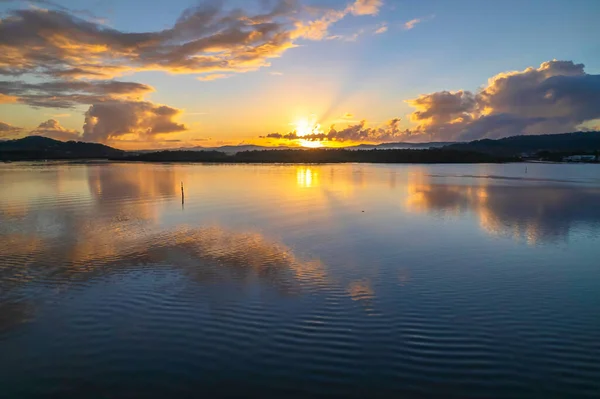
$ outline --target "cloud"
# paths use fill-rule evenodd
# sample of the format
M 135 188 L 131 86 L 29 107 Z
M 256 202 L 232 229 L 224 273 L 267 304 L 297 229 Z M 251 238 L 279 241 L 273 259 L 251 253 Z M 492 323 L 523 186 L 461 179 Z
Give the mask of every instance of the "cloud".
M 334 120 L 333 121 L 334 124 L 340 123 L 341 124 L 346 124 L 357 123 L 361 122 L 361 120 L 356 118 L 354 114 L 347 112 L 338 118 Z
M 83 128 L 83 139 L 88 141 L 105 142 L 112 140 L 117 140 L 128 134 L 134 134 L 143 139 L 150 140 L 154 139 L 156 135 L 184 131 L 188 128 L 184 125 L 173 120 L 183 111 L 164 105 L 159 105 L 146 101 L 111 101 L 92 105 L 85 115 L 85 122 Z
M 327 37 L 326 36 L 326 40 L 339 40 L 347 42 L 353 42 L 357 40 L 359 36 L 363 34 L 364 33 L 364 29 L 360 29 L 360 30 L 352 34 L 348 35 L 331 35 Z
M 78 140 L 82 139 L 78 131 L 65 128 L 55 119 L 50 119 L 46 121 L 39 124 L 40 125 L 29 133 L 31 135 L 43 136 L 63 141 Z
M 26 74 L 36 74 L 62 79 L 108 79 L 130 72 L 148 70 L 193 74 L 246 72 L 270 65 L 269 60 L 280 56 L 287 50 L 296 46 L 293 39 L 300 38 L 319 40 L 327 37 L 327 28 L 350 13 L 357 15 L 375 15 L 381 5 L 380 0 L 358 0 L 342 9 L 320 9 L 302 6 L 294 0 L 283 0 L 271 2 L 272 8 L 252 13 L 239 8 L 225 9 L 220 2 L 212 2 L 185 10 L 171 27 L 161 30 L 145 32 L 126 32 L 107 27 L 94 21 L 81 18 L 65 8 L 51 9 L 30 8 L 8 11 L 0 26 L 0 74 L 15 76 Z
M 408 100 L 406 102 L 418 110 L 411 114 L 411 121 L 422 123 L 424 125 L 432 125 L 453 122 L 465 118 L 471 118 L 471 114 L 475 109 L 477 105 L 474 95 L 470 92 L 461 90 L 456 92 L 442 91 L 420 96 L 416 99 Z
M 296 28 L 292 34 L 292 38 L 302 38 L 310 40 L 334 40 L 355 41 L 363 31 L 363 29 L 351 35 L 329 35 L 329 27 L 333 24 L 339 21 L 349 14 L 358 15 L 376 15 L 382 4 L 382 0 L 357 0 L 343 9 L 326 9 L 319 18 L 306 21 L 297 20 L 295 24 Z
M 18 101 L 18 98 L 14 96 L 6 95 L 2 93 L 0 93 L 0 104 L 4 104 L 15 103 Z
M 360 31 L 349 35 L 332 35 L 327 37 L 326 40 L 339 40 L 347 42 L 355 42 L 358 38 L 363 32 L 364 31 Z
M 600 76 L 587 74 L 583 64 L 576 64 L 571 61 L 560 61 L 555 60 L 542 63 L 538 68 L 530 67 L 522 71 L 504 72 L 490 78 L 485 86 L 475 93 L 461 90 L 453 92 L 445 91 L 422 95 L 406 102 L 416 108 L 409 118 L 417 124 L 415 131 L 429 134 L 443 140 L 471 140 L 483 138 L 496 138 L 515 135 L 569 132 L 577 130 L 582 123 L 600 118 Z
M 7 123 L 0 121 L 0 137 L 4 137 L 12 135 L 20 132 L 24 129 L 17 127 L 13 126 Z
M 314 20 L 306 21 L 300 21 L 296 22 L 296 28 L 293 33 L 293 38 L 302 38 L 316 41 L 325 39 L 329 37 L 328 30 L 333 23 L 337 22 L 343 18 L 348 14 L 349 10 L 345 9 L 346 10 L 327 10 L 322 17 Z
M 276 71 L 273 71 L 269 72 L 271 75 L 276 76 L 282 76 L 283 74 L 282 72 Z
M 83 64 L 81 67 L 76 67 L 68 69 L 48 70 L 47 75 L 53 78 L 66 79 L 109 79 L 131 71 L 130 68 L 123 66 L 117 66 L 105 65 L 99 66 Z
M 23 81 L 0 81 L 0 94 L 11 97 L 15 97 L 17 101 L 35 107 L 70 108 L 79 104 L 89 104 L 118 99 L 138 99 L 155 90 L 149 85 L 132 82 L 125 82 L 110 80 L 103 81 L 53 81 L 38 83 L 27 83 Z
M 326 141 L 332 141 L 343 142 L 347 141 L 368 142 L 376 142 L 399 141 L 411 138 L 412 133 L 408 130 L 404 130 L 400 129 L 400 118 L 394 118 L 385 123 L 384 125 L 376 128 L 372 127 L 368 127 L 365 120 L 340 130 L 336 129 L 335 126 L 331 126 L 328 132 L 316 133 L 300 136 L 294 131 L 286 134 L 276 133 L 267 134 L 264 138 L 282 139 L 291 140 Z
M 152 32 L 133 33 L 120 31 L 80 18 L 65 10 L 22 9 L 10 11 L 0 26 L 0 72 L 9 75 L 19 75 L 27 73 L 41 74 L 64 78 L 102 78 L 119 75 L 131 68 L 137 70 L 157 70 L 175 73 L 201 73 L 217 71 L 233 71 L 242 72 L 268 65 L 268 58 L 277 57 L 293 46 L 290 35 L 291 29 L 289 23 L 280 19 L 293 11 L 294 7 L 289 1 L 280 4 L 266 14 L 250 15 L 240 9 L 223 11 L 219 2 L 196 7 L 185 10 L 171 28 Z
M 414 28 L 415 26 L 423 21 L 422 19 L 417 18 L 406 22 L 403 26 L 405 30 L 410 30 Z
M 379 10 L 383 3 L 383 0 L 356 0 L 351 7 L 351 12 L 355 15 L 374 15 L 378 14 Z
M 374 33 L 377 34 L 382 34 L 388 31 L 388 27 L 386 23 L 383 23 L 380 27 L 376 29 Z
M 276 133 L 272 133 L 265 135 L 267 136 L 260 136 L 260 138 L 268 138 L 281 139 L 285 136 L 280 133 L 274 132 Z M 294 133 L 293 139 L 296 139 L 297 137 Z M 291 135 L 290 137 L 292 137 Z

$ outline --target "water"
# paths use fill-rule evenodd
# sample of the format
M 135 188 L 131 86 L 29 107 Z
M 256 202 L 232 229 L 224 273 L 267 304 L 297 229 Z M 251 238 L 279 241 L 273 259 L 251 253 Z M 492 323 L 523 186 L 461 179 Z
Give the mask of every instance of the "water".
M 600 165 L 528 164 L 493 165 L 211 165 L 14 163 L 0 168 L 0 396 L 10 398 L 49 397 L 181 397 L 338 395 L 342 397 L 598 397 L 600 390 Z M 185 204 L 181 202 L 180 182 L 185 184 Z

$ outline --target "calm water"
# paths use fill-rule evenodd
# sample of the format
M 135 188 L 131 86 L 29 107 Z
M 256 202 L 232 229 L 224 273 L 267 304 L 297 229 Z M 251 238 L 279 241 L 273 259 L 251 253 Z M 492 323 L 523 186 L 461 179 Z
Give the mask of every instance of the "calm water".
M 46 397 L 197 397 L 278 395 L 282 397 L 335 394 L 345 397 L 591 397 L 600 395 L 600 165 L 528 164 L 495 165 L 294 165 L 286 166 L 115 164 L 47 164 L 0 165 L 0 396 L 11 398 Z M 181 181 L 185 186 L 185 204 L 181 204 Z

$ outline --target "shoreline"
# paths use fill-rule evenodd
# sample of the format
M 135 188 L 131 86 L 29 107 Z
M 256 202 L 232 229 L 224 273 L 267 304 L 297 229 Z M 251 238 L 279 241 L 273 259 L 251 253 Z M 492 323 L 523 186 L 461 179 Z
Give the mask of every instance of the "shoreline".
M 444 164 L 497 164 L 526 163 L 527 161 L 512 160 L 506 161 L 463 161 L 465 162 L 458 161 L 454 162 L 446 161 L 416 162 L 392 162 L 360 161 L 325 161 L 321 162 L 299 161 L 224 161 L 204 161 L 182 160 L 144 160 L 122 159 L 30 159 L 14 160 L 0 162 L 0 165 L 9 165 L 15 163 L 60 164 L 98 164 L 121 163 L 176 164 L 195 164 L 218 165 L 286 165 L 303 164 L 316 165 L 339 164 L 362 164 L 385 165 L 408 164 L 417 165 L 421 164 L 425 165 Z M 539 162 L 542 163 L 554 163 L 552 162 Z

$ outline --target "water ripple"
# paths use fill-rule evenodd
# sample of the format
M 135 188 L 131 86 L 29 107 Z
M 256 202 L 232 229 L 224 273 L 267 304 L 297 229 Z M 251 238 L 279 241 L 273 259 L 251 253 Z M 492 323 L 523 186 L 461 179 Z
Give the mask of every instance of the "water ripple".
M 524 180 L 512 166 L 431 167 L 370 165 L 287 166 L 51 165 L 43 177 L 35 165 L 11 166 L 0 171 L 0 355 L 0 384 L 6 397 L 231 397 L 235 396 L 444 397 L 600 397 L 600 330 L 597 256 L 599 187 L 595 187 L 592 172 L 554 178 L 541 172 L 543 165 L 530 166 L 532 176 Z M 178 192 L 180 180 L 186 180 L 186 203 L 182 205 Z

